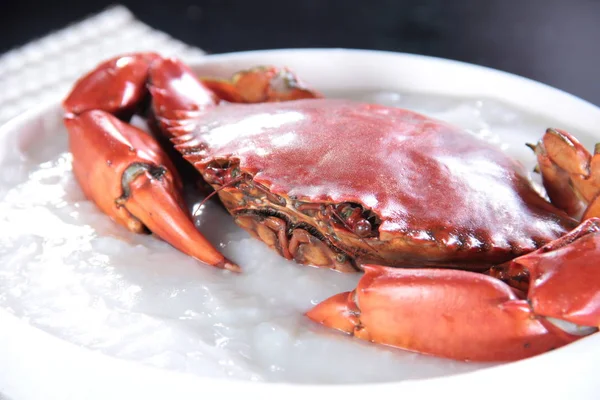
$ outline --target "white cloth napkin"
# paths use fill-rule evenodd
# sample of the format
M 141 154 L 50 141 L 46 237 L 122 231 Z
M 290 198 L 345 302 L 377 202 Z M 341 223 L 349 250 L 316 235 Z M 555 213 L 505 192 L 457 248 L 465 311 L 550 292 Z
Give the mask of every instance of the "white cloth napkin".
M 0 56 L 0 125 L 9 119 L 42 102 L 62 98 L 69 90 L 75 79 L 105 59 L 121 53 L 136 51 L 152 50 L 165 55 L 172 55 L 185 59 L 205 54 L 202 50 L 187 45 L 141 22 L 124 6 L 115 6 L 89 18 L 10 51 Z

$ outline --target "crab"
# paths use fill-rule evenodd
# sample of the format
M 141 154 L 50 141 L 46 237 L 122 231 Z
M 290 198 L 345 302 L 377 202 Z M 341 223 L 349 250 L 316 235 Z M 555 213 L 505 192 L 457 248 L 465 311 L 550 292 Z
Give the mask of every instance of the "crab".
M 328 99 L 309 87 L 287 68 L 264 66 L 238 72 L 230 79 L 198 78 L 183 62 L 151 53 L 133 53 L 109 59 L 78 80 L 63 103 L 75 178 L 86 196 L 116 222 L 137 233 L 150 232 L 203 263 L 241 273 L 239 265 L 225 257 L 196 229 L 182 195 L 183 182 L 177 167 L 192 164 L 194 174 L 185 177 L 207 183 L 238 225 L 287 259 L 317 267 L 364 274 L 355 291 L 334 296 L 306 313 L 310 319 L 360 338 L 413 351 L 464 360 L 506 361 L 530 357 L 563 345 L 595 331 L 600 323 L 597 295 L 600 280 L 593 270 L 600 259 L 600 156 L 591 154 L 566 131 L 549 129 L 534 149 L 550 202 L 536 190 L 521 165 L 496 148 L 447 123 L 407 110 L 339 99 Z M 134 114 L 148 117 L 149 133 L 129 123 Z

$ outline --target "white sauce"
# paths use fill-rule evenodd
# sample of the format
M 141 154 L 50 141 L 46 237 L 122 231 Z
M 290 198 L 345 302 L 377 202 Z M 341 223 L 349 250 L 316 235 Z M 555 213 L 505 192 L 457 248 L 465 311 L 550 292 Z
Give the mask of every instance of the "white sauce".
M 135 360 L 149 365 L 205 376 L 251 380 L 314 383 L 334 383 L 395 381 L 460 373 L 487 366 L 450 361 L 370 344 L 318 326 L 303 316 L 304 312 L 331 295 L 354 288 L 359 276 L 300 266 L 283 259 L 234 225 L 230 217 L 216 204 L 207 205 L 199 215 L 198 224 L 209 239 L 219 244 L 226 256 L 243 265 L 244 274 L 236 275 L 201 265 L 153 237 L 131 234 L 113 223 L 85 199 L 72 174 L 64 130 L 56 114 L 41 125 L 39 135 L 20 153 L 17 139 L 3 145 L 6 153 L 0 163 L 0 307 L 35 326 L 73 343 L 120 358 Z M 524 161 L 529 171 L 536 164 L 533 155 L 524 143 L 538 139 L 550 123 L 492 101 L 461 99 L 380 92 L 353 94 L 354 98 L 413 109 L 464 127 Z

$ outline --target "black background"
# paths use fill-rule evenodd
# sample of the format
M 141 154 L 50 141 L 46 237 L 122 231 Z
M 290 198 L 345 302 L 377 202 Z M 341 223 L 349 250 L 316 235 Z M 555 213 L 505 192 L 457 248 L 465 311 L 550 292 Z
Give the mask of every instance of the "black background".
M 600 106 L 600 0 L 382 0 L 310 1 L 218 0 L 190 1 L 171 0 L 157 1 L 122 1 L 143 22 L 212 53 L 257 49 L 307 47 L 344 47 L 400 51 L 444 57 L 492 67 L 538 80 L 567 91 Z M 0 0 L 1 21 L 0 28 L 0 53 L 102 10 L 112 3 L 98 1 L 60 2 L 24 0 L 18 1 Z

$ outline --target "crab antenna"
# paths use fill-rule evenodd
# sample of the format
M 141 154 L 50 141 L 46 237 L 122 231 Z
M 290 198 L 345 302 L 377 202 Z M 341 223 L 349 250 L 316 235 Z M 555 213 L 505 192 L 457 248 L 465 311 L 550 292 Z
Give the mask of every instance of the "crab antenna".
M 223 189 L 231 186 L 243 180 L 244 176 L 243 175 L 223 185 L 219 188 L 215 190 L 204 198 L 200 203 L 196 209 L 193 214 L 193 218 L 197 216 L 197 211 L 211 198 Z

